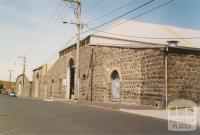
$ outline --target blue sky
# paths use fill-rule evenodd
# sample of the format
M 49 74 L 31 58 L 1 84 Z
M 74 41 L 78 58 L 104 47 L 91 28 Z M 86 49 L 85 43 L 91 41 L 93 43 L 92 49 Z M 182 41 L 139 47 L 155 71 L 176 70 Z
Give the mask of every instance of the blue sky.
M 73 25 L 63 25 L 61 21 L 73 21 L 74 17 L 73 10 L 65 5 L 61 0 L 0 0 L 0 48 L 0 60 L 1 62 L 0 79 L 8 80 L 8 70 L 13 69 L 13 79 L 22 72 L 21 62 L 18 58 L 18 56 L 27 55 L 28 59 L 27 68 L 27 73 L 30 79 L 31 79 L 32 70 L 38 66 L 52 60 L 52 59 L 57 53 L 60 48 L 64 47 L 65 43 L 69 40 L 74 33 L 75 29 Z M 200 11 L 200 0 L 176 0 L 168 5 L 136 19 L 138 21 L 161 24 L 164 24 L 193 29 L 200 30 L 200 19 L 199 15 Z M 103 15 L 128 3 L 130 3 L 135 0 L 82 0 L 82 22 L 87 22 L 92 19 Z M 116 12 L 96 21 L 89 23 L 89 27 L 94 27 L 100 24 L 108 21 L 150 0 L 136 0 L 135 3 L 129 5 L 125 8 L 123 8 Z M 169 0 L 156 0 L 144 8 L 143 8 L 120 19 L 128 19 Z M 55 16 L 51 17 L 54 12 Z M 58 7 L 56 11 L 54 10 Z

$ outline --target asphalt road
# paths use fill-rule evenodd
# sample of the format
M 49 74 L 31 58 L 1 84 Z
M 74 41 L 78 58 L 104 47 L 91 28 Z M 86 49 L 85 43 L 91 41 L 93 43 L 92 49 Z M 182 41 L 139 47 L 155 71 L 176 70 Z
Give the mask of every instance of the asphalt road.
M 115 110 L 104 109 L 88 106 L 72 104 L 68 104 L 52 102 L 48 102 L 15 98 L 10 97 L 0 96 L 0 135 L 145 135 L 143 134 L 150 135 L 182 134 L 200 134 L 198 131 L 192 132 L 172 132 L 167 130 L 167 121 L 162 120 L 158 119 L 140 116 L 126 113 Z

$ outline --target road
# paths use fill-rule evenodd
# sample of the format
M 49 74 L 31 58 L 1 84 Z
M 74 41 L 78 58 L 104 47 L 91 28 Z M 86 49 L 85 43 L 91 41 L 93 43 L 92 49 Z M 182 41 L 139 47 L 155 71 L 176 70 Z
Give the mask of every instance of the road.
M 10 97 L 0 96 L 0 135 L 139 135 L 144 134 L 148 135 L 153 134 L 151 135 L 182 134 L 200 134 L 200 132 L 171 132 L 167 130 L 167 121 L 162 120 L 158 119 L 140 116 L 126 113 L 115 110 L 105 109 L 95 107 L 73 104 L 67 104 L 55 102 L 46 102 L 37 100 L 33 100 L 14 98 Z

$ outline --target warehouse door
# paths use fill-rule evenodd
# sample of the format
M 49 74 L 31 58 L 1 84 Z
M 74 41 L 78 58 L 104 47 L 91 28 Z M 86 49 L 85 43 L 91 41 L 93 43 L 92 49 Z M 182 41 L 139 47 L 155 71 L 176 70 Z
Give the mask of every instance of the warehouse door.
M 113 71 L 111 75 L 112 85 L 112 89 L 111 93 L 112 95 L 112 101 L 120 101 L 120 80 L 118 72 L 116 70 L 114 71 Z
M 74 60 L 72 59 L 70 59 L 68 65 L 67 80 L 67 97 L 70 99 L 74 99 L 74 95 L 75 83 L 75 69 Z

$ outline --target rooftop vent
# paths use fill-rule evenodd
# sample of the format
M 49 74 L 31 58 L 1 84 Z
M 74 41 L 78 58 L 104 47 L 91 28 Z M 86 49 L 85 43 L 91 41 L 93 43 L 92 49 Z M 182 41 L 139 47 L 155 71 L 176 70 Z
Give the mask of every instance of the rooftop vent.
M 178 46 L 179 41 L 173 40 L 171 40 L 169 41 L 166 42 L 170 45 L 168 46 Z

